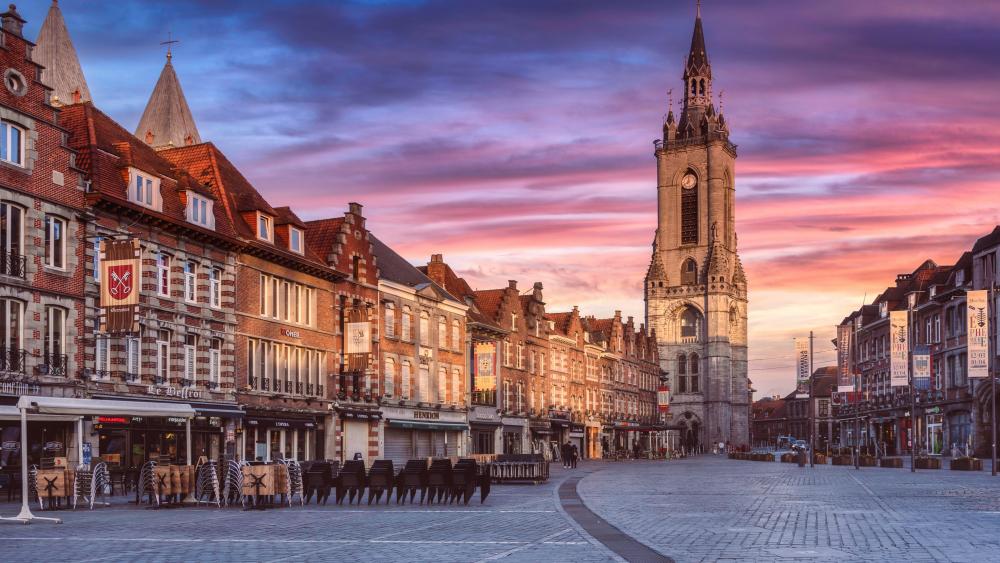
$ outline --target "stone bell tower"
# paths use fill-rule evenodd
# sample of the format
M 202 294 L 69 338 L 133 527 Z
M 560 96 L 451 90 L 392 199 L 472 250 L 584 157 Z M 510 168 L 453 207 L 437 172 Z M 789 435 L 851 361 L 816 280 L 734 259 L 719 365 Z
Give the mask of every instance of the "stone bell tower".
M 656 331 L 661 367 L 670 374 L 672 424 L 681 428 L 681 442 L 690 447 L 721 442 L 742 445 L 749 442 L 749 397 L 747 375 L 747 281 L 738 255 L 735 222 L 735 172 L 736 146 L 729 141 L 729 128 L 724 116 L 713 104 L 713 74 L 707 52 L 699 4 L 690 50 L 683 74 L 683 104 L 678 118 L 670 107 L 663 124 L 663 138 L 654 142 L 657 167 L 658 227 L 654 237 L 652 258 L 645 280 L 646 323 Z

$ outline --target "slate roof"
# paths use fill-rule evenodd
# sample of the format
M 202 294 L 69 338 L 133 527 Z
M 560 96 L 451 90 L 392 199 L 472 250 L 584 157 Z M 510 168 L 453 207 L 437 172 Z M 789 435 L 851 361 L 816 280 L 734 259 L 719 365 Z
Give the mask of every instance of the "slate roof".
M 53 2 L 41 27 L 31 59 L 45 67 L 41 79 L 42 83 L 52 88 L 52 93 L 61 104 L 68 104 L 92 101 L 91 95 L 74 46 L 67 29 L 58 3 Z M 79 99 L 75 99 L 74 93 L 78 93 Z
M 416 267 L 414 266 L 379 239 L 370 235 L 370 237 L 380 273 L 380 278 L 388 280 L 418 289 L 431 286 L 440 291 L 447 300 L 461 303 L 461 301 L 435 283 Z
M 136 136 L 156 148 L 188 146 L 198 144 L 202 142 L 192 115 L 172 63 L 171 56 L 168 51 L 167 59 L 135 131 Z

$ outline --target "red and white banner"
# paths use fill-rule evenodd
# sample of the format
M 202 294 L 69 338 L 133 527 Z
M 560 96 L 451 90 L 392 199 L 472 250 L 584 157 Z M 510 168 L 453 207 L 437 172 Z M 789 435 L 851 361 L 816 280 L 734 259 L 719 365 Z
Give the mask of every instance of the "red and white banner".
M 138 315 L 139 295 L 141 288 L 141 274 L 140 245 L 138 239 L 128 240 L 101 240 L 99 250 L 101 282 L 100 305 L 103 311 L 101 331 L 109 334 L 130 334 L 138 332 Z
M 659 385 L 657 393 L 657 402 L 659 413 L 665 413 L 669 412 L 670 398 L 670 390 L 668 386 L 664 385 Z
M 908 325 L 908 311 L 890 311 L 890 331 L 889 335 L 890 347 L 890 383 L 892 387 L 909 386 L 909 369 L 910 365 L 909 358 Z
M 966 297 L 967 311 L 967 330 L 968 378 L 987 378 L 989 374 L 989 325 L 988 292 L 984 290 L 967 291 Z

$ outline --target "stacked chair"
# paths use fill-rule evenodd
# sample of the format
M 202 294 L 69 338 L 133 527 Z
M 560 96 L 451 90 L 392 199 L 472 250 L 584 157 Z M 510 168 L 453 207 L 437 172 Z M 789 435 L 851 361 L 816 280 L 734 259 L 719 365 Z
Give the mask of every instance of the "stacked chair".
M 392 495 L 394 480 L 393 462 L 390 460 L 375 460 L 367 476 L 368 492 L 368 504 L 371 505 L 373 498 L 378 505 L 383 494 L 386 494 L 387 504 Z
M 304 481 L 305 499 L 305 504 L 309 503 L 314 493 L 318 505 L 321 501 L 325 506 L 330 495 L 331 491 L 339 477 L 340 467 L 339 462 L 323 461 L 316 461 L 309 464 L 305 471 Z
M 452 465 L 450 459 L 433 459 L 427 475 L 427 485 L 430 495 L 428 502 L 432 504 L 436 502 L 444 502 L 449 494 L 452 486 Z
M 409 497 L 409 503 L 413 502 L 417 490 L 420 490 L 421 494 L 420 502 L 423 503 L 427 487 L 427 475 L 428 471 L 426 461 L 422 459 L 416 460 L 408 460 L 404 467 L 395 480 L 396 490 L 396 500 L 398 504 L 407 500 L 407 494 Z
M 345 497 L 348 497 L 348 504 L 352 504 L 356 495 L 360 504 L 361 497 L 366 486 L 366 474 L 364 461 L 358 460 L 346 461 L 340 472 L 338 481 L 336 485 L 336 503 L 341 505 Z
M 195 492 L 195 498 L 198 504 L 204 503 L 215 503 L 219 509 L 222 505 L 222 496 L 218 471 L 218 463 L 212 459 L 198 465 L 196 469 Z

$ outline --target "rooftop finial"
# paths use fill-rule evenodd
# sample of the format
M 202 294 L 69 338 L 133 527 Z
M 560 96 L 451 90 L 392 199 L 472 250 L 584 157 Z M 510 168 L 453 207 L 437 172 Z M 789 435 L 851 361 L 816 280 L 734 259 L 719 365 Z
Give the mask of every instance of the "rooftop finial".
M 697 0 L 696 5 L 696 17 L 699 18 L 701 17 L 701 0 Z
M 169 63 L 172 58 L 172 45 L 181 42 L 178 40 L 172 40 L 172 32 L 168 30 L 168 40 L 161 42 L 160 41 L 160 45 L 167 45 L 166 57 Z

